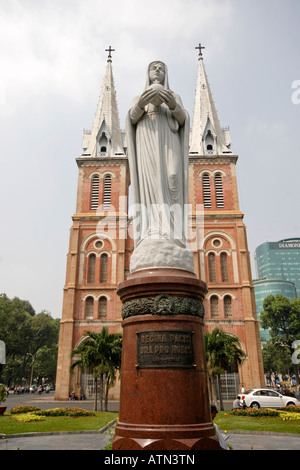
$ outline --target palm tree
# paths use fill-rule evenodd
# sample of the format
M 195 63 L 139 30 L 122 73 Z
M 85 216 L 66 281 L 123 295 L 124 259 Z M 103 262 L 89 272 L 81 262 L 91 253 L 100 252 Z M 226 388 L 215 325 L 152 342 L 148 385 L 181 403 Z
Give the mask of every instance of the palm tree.
M 240 341 L 238 337 L 226 333 L 218 328 L 217 328 L 211 333 L 204 333 L 205 342 L 206 358 L 208 366 L 208 370 L 210 370 L 212 375 L 217 377 L 217 381 L 220 399 L 220 409 L 224 410 L 223 400 L 222 396 L 220 375 L 226 370 L 226 367 L 231 366 L 235 361 L 241 364 L 247 356 L 240 347 Z
M 86 339 L 76 348 L 72 352 L 72 356 L 76 356 L 74 361 L 71 366 L 71 373 L 78 365 L 82 370 L 86 368 L 91 372 L 95 382 L 95 400 L 94 409 L 97 410 L 97 392 L 98 378 L 100 378 L 100 408 L 102 412 L 103 404 L 104 376 L 106 379 L 106 395 L 105 406 L 107 411 L 108 388 L 114 384 L 117 376 L 116 373 L 121 367 L 122 335 L 118 333 L 109 334 L 107 328 L 103 328 L 100 333 L 90 332 L 90 331 L 86 333 Z

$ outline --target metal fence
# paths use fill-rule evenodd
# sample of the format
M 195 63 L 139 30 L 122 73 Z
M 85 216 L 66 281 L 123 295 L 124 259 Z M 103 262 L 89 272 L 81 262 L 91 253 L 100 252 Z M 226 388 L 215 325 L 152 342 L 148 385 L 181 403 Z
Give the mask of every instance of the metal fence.
M 237 396 L 239 392 L 239 377 L 238 373 L 226 373 L 226 372 L 220 376 L 221 378 L 221 387 L 222 395 L 223 399 L 235 399 Z M 214 378 L 215 382 L 214 384 L 217 395 L 217 399 L 219 400 L 220 399 L 219 394 L 219 392 L 217 384 L 217 378 Z

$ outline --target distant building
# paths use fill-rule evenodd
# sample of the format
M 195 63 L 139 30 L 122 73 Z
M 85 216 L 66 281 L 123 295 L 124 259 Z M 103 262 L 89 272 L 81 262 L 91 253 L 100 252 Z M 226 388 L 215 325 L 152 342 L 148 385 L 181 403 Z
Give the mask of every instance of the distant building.
M 273 295 L 280 294 L 287 298 L 291 300 L 297 296 L 296 288 L 294 283 L 280 279 L 270 279 L 266 278 L 264 279 L 254 280 L 256 307 L 258 317 L 260 321 L 260 315 L 263 310 L 263 303 L 266 297 Z M 266 341 L 270 339 L 270 336 L 267 330 L 263 330 L 260 326 L 260 335 L 262 341 Z
M 254 282 L 256 306 L 258 317 L 260 320 L 260 315 L 263 310 L 263 305 L 264 299 L 270 295 L 275 295 L 280 294 L 291 300 L 300 296 L 300 238 L 279 240 L 278 242 L 266 242 L 257 247 L 254 254 L 257 278 Z M 269 335 L 267 331 L 260 328 L 261 339 L 264 341 L 269 339 Z
M 281 279 L 295 284 L 296 292 L 296 297 L 300 297 L 300 238 L 295 239 L 286 239 L 275 242 L 266 242 L 256 248 L 255 255 L 255 261 L 258 279 L 268 278 L 269 279 Z

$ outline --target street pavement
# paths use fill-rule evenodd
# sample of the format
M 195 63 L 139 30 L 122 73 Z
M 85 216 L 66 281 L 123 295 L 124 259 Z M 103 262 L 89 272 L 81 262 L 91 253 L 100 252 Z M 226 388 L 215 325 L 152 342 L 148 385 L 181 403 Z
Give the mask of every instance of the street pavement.
M 86 431 L 69 433 L 40 433 L 22 435 L 8 436 L 1 436 L 1 420 L 0 423 L 0 450 L 103 450 L 111 440 L 112 429 L 108 429 L 90 432 Z M 272 433 L 265 433 L 227 432 L 228 437 L 227 442 L 234 450 L 300 450 L 300 435 Z M 8 411 L 13 407 L 23 404 L 30 404 L 43 409 L 47 409 L 62 406 L 72 406 L 81 407 L 85 409 L 93 410 L 94 403 L 88 400 L 83 402 L 55 402 L 53 392 L 48 395 L 47 394 L 37 395 L 10 395 L 5 403 Z M 118 411 L 119 402 L 109 402 L 108 411 Z M 229 401 L 225 403 L 225 408 L 229 410 L 233 402 Z
M 105 446 L 110 442 L 111 436 L 108 430 L 103 433 L 98 432 L 66 433 L 56 433 L 51 435 L 45 434 L 30 435 L 19 437 L 9 437 L 0 440 L 0 450 L 94 450 L 104 450 Z M 226 442 L 235 450 L 300 450 L 300 435 L 279 435 L 272 433 L 271 435 L 258 433 L 232 433 L 228 432 L 229 437 Z

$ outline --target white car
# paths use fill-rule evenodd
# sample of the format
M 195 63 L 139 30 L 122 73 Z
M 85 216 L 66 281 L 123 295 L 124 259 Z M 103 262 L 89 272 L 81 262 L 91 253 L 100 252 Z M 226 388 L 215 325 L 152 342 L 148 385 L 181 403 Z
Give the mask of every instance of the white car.
M 283 395 L 276 391 L 268 389 L 253 389 L 243 393 L 238 396 L 242 403 L 244 401 L 247 407 L 258 408 L 281 408 L 287 406 L 300 406 L 300 402 L 295 398 L 289 396 Z

